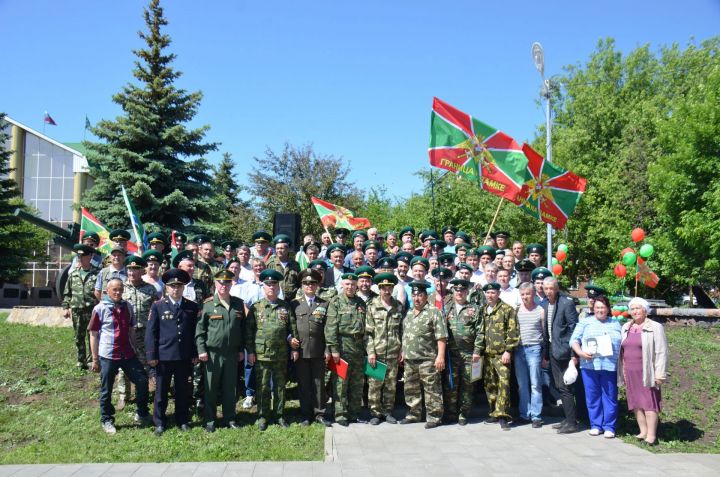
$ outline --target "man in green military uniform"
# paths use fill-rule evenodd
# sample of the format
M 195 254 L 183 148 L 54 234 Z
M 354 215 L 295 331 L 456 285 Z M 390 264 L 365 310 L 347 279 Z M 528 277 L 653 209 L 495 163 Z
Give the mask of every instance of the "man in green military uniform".
M 160 253 L 162 257 L 162 262 L 158 271 L 159 274 L 161 275 L 171 267 L 171 258 L 169 254 L 167 254 L 168 245 L 166 236 L 160 232 L 150 233 L 147 237 L 148 241 L 148 250 L 154 250 Z
M 402 360 L 404 364 L 404 383 L 405 400 L 409 410 L 407 416 L 399 423 L 406 424 L 417 422 L 421 419 L 423 392 L 426 406 L 426 421 L 425 428 L 430 429 L 439 426 L 443 413 L 441 374 L 445 367 L 445 356 L 448 333 L 445 321 L 440 311 L 428 302 L 427 290 L 429 286 L 426 282 L 413 281 L 410 285 L 413 308 L 407 314 L 403 322 L 402 349 Z
M 487 301 L 482 310 L 484 325 L 485 342 L 483 370 L 483 377 L 489 408 L 489 416 L 485 424 L 499 423 L 503 430 L 510 430 L 509 421 L 511 417 L 509 413 L 510 366 L 513 350 L 519 345 L 519 329 L 515 309 L 499 299 L 500 284 L 492 282 L 484 285 L 483 290 Z
M 358 276 L 358 286 L 356 295 L 360 298 L 367 304 L 372 299 L 379 295 L 372 290 L 373 280 L 376 273 L 373 267 L 369 265 L 362 265 L 364 266 L 357 267 L 354 273 Z
M 272 382 L 273 405 L 280 427 L 290 427 L 285 418 L 285 389 L 287 381 L 288 357 L 288 342 L 292 348 L 291 355 L 293 361 L 297 361 L 299 354 L 297 350 L 300 346 L 290 303 L 279 298 L 280 285 L 283 275 L 275 269 L 265 269 L 260 275 L 265 296 L 251 306 L 248 316 L 248 328 L 249 338 L 246 346 L 249 364 L 256 366 L 256 376 L 260 383 L 257 394 L 258 426 L 261 431 L 267 430 L 271 412 L 271 380 Z
M 450 422 L 457 422 L 462 426 L 466 425 L 473 404 L 472 363 L 480 361 L 484 345 L 484 333 L 481 307 L 468 303 L 468 291 L 471 284 L 468 280 L 460 279 L 455 279 L 450 282 L 452 286 L 453 303 L 447 308 L 446 317 L 449 337 L 447 346 L 450 358 L 443 380 L 443 396 L 445 407 L 445 421 Z M 460 411 L 458 415 L 458 406 Z
M 241 299 L 230 295 L 233 273 L 227 270 L 222 270 L 215 275 L 215 295 L 205 300 L 200 317 L 197 324 L 195 336 L 199 360 L 205 364 L 205 428 L 207 432 L 214 432 L 218 397 L 221 393 L 221 398 L 224 424 L 230 428 L 237 428 L 236 420 L 236 385 L 238 362 L 243 360 L 243 350 L 246 344 L 246 319 L 244 305 Z
M 398 282 L 398 278 L 391 272 L 384 272 L 375 276 L 374 281 L 379 290 L 379 296 L 372 298 L 368 304 L 366 319 L 367 352 L 369 365 L 375 368 L 378 360 L 387 366 L 385 377 L 383 381 L 368 379 L 369 390 L 368 395 L 368 403 L 372 417 L 369 424 L 378 425 L 383 419 L 388 423 L 396 425 L 397 421 L 392 414 L 395 402 L 397 378 L 402 344 L 402 322 L 405 314 L 404 309 L 404 304 L 392 296 L 394 289 Z
M 453 277 L 453 273 L 450 269 L 443 267 L 439 267 L 434 269 L 431 273 L 434 279 L 435 285 L 435 290 L 429 295 L 428 300 L 429 304 L 435 307 L 443 313 L 443 315 L 447 313 L 453 301 L 453 296 L 450 289 L 450 281 Z
M 273 238 L 273 242 L 275 249 L 275 253 L 267 262 L 267 269 L 272 269 L 278 271 L 283 277 L 279 286 L 283 292 L 283 298 L 289 302 L 296 294 L 299 287 L 299 279 L 300 267 L 297 261 L 290 257 L 290 246 L 291 242 L 290 237 L 284 234 L 279 234 Z
M 351 422 L 358 422 L 362 398 L 364 382 L 364 342 L 366 311 L 366 306 L 364 301 L 356 295 L 358 277 L 353 273 L 345 273 L 342 278 L 343 292 L 330 303 L 327 314 L 327 322 L 325 330 L 326 342 L 333 359 L 337 365 L 342 357 L 348 364 L 347 374 L 345 380 L 333 374 L 334 384 L 334 392 L 333 401 L 335 408 L 335 419 L 338 424 L 346 427 Z
M 203 267 L 199 264 L 207 265 L 212 276 L 224 268 L 223 265 L 215 260 L 215 247 L 213 241 L 206 235 L 198 235 L 192 240 L 198 244 L 198 267 Z
M 95 288 L 95 295 L 98 301 L 106 294 L 107 285 L 111 279 L 119 279 L 124 283 L 127 279 L 127 271 L 125 266 L 126 250 L 120 246 L 117 245 L 112 248 L 110 256 L 110 262 L 107 266 L 100 270 L 96 277 Z
M 76 244 L 73 248 L 78 260 L 78 266 L 71 269 L 68 275 L 63 294 L 62 308 L 66 319 L 72 317 L 77 355 L 77 361 L 76 366 L 82 369 L 88 369 L 87 350 L 86 341 L 87 329 L 93 309 L 98 301 L 94 293 L 94 289 L 99 269 L 90 265 L 96 250 L 88 245 Z
M 200 259 L 200 247 L 199 242 L 205 240 L 209 240 L 209 237 L 200 235 L 193 237 L 192 241 L 185 246 L 185 251 L 190 251 L 194 260 L 194 271 L 192 276 L 195 281 L 202 281 L 210 292 L 214 292 L 213 287 L 214 283 L 213 276 L 213 272 L 209 265 Z

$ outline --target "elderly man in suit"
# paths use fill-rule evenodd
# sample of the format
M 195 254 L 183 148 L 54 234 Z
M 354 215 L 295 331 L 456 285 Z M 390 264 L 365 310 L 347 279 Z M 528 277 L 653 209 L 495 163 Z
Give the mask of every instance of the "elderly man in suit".
M 570 341 L 571 336 L 578 321 L 578 314 L 573 300 L 570 296 L 560 293 L 557 279 L 553 277 L 546 277 L 543 281 L 543 290 L 548 300 L 542 305 L 546 317 L 546 322 L 543 328 L 543 367 L 547 367 L 548 361 L 550 366 L 555 384 L 560 394 L 565 416 L 565 420 L 553 426 L 561 434 L 578 432 L 576 403 L 573 388 L 564 383 L 563 376 L 569 365 L 571 358 L 577 366 L 577 357 L 572 356 Z

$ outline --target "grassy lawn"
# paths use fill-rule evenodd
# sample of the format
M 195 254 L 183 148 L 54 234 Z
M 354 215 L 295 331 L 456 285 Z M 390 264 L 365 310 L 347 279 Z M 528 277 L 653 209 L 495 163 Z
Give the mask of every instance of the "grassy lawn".
M 239 410 L 239 421 L 246 425 L 239 430 L 220 429 L 213 434 L 204 433 L 196 416 L 193 430 L 185 434 L 172 427 L 160 438 L 156 438 L 150 428 L 139 429 L 133 422 L 134 405 L 116 414 L 117 435 L 107 436 L 100 427 L 98 398 L 99 378 L 96 374 L 75 369 L 72 329 L 36 327 L 6 323 L 6 315 L 0 315 L 0 464 L 25 463 L 144 462 L 298 460 L 322 460 L 324 453 L 324 427 L 316 424 L 305 428 L 293 423 L 288 430 L 275 425 L 261 433 L 254 424 L 256 411 Z M 295 420 L 298 405 L 296 399 L 288 404 L 291 421 Z M 167 415 L 172 414 L 172 402 Z
M 659 433 L 660 445 L 652 450 L 662 452 L 720 453 L 720 328 L 716 326 L 707 330 L 695 327 L 667 326 L 666 331 L 670 349 L 668 382 L 662 387 L 663 403 Z M 633 436 L 638 430 L 633 414 L 625 414 L 620 417 L 618 425 L 618 433 L 626 442 L 638 444 Z M 621 396 L 621 409 L 627 409 L 624 396 Z

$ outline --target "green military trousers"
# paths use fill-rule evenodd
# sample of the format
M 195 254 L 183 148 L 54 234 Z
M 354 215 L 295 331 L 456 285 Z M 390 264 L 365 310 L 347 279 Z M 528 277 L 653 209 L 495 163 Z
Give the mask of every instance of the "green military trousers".
M 501 355 L 491 356 L 484 356 L 483 371 L 483 385 L 485 389 L 489 406 L 489 415 L 498 419 L 502 418 L 508 420 L 512 420 L 509 412 L 510 400 L 509 394 L 510 384 L 510 365 L 506 365 L 501 362 Z
M 224 425 L 236 420 L 236 393 L 237 387 L 238 351 L 226 352 L 210 349 L 208 352 L 209 358 L 205 365 L 205 405 L 204 414 L 205 424 L 214 423 L 216 416 L 216 411 L 218 398 L 220 394 L 222 407 Z

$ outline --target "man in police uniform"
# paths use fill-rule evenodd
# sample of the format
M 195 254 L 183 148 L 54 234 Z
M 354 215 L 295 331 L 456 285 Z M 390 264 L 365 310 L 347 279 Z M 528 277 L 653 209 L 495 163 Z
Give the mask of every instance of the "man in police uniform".
M 183 297 L 183 287 L 191 281 L 191 276 L 185 271 L 175 268 L 164 273 L 162 279 L 165 285 L 166 296 L 151 306 L 145 338 L 145 351 L 148 363 L 156 372 L 156 385 L 153 418 L 156 436 L 160 436 L 166 428 L 166 411 L 168 403 L 168 391 L 174 377 L 175 423 L 183 432 L 190 431 L 190 420 L 189 409 L 192 397 L 192 388 L 191 379 L 193 368 L 193 362 L 197 362 L 197 350 L 195 342 L 196 323 L 200 308 L 198 304 Z
M 487 303 L 482 308 L 485 340 L 483 372 L 484 385 L 489 406 L 489 416 L 486 420 L 485 424 L 499 423 L 502 430 L 510 430 L 509 422 L 511 418 L 509 413 L 510 401 L 510 366 L 513 351 L 519 345 L 519 329 L 517 321 L 516 311 L 499 299 L 500 285 L 494 281 L 483 286 Z
M 274 237 L 273 242 L 275 249 L 275 253 L 267 262 L 267 269 L 272 269 L 278 271 L 283 277 L 279 286 L 283 292 L 283 296 L 289 301 L 295 296 L 299 287 L 299 279 L 300 267 L 297 261 L 290 257 L 290 249 L 291 241 L 290 237 L 284 234 L 279 234 Z
M 359 415 L 361 408 L 364 383 L 363 361 L 364 355 L 364 342 L 366 311 L 366 306 L 364 301 L 356 295 L 358 277 L 353 273 L 345 273 L 342 282 L 343 292 L 329 304 L 325 329 L 326 343 L 336 365 L 342 357 L 348 364 L 348 370 L 345 380 L 333 374 L 334 386 L 333 402 L 335 407 L 335 420 L 339 425 L 347 427 L 351 422 L 358 422 Z
M 246 319 L 242 300 L 229 294 L 234 274 L 226 269 L 215 274 L 215 295 L 206 299 L 203 305 L 201 314 L 197 324 L 195 336 L 199 360 L 205 363 L 205 428 L 207 432 L 214 432 L 218 397 L 221 397 L 224 423 L 228 428 L 237 428 L 235 407 L 237 401 L 235 384 L 237 377 L 238 362 L 243 360 L 244 355 Z
M 292 348 L 291 357 L 294 361 L 298 361 L 300 343 L 297 338 L 298 333 L 291 315 L 292 311 L 290 303 L 279 298 L 280 285 L 283 275 L 276 270 L 266 269 L 260 275 L 265 296 L 251 306 L 248 316 L 248 336 L 247 347 L 249 364 L 257 366 L 257 374 L 260 384 L 257 394 L 258 426 L 261 431 L 267 430 L 271 412 L 271 380 L 274 406 L 278 424 L 284 428 L 290 427 L 285 418 L 285 389 L 287 381 L 288 359 L 288 342 Z
M 65 286 L 63 294 L 62 308 L 64 309 L 64 318 L 68 319 L 72 317 L 77 358 L 76 366 L 82 369 L 88 369 L 88 360 L 86 342 L 87 329 L 93 309 L 98 301 L 94 291 L 97 276 L 100 270 L 92 266 L 91 262 L 95 254 L 95 249 L 87 245 L 76 244 L 73 248 L 78 260 L 78 266 L 70 270 Z
M 292 316 L 295 320 L 300 346 L 300 358 L 295 362 L 299 391 L 300 408 L 302 419 L 301 424 L 307 426 L 314 420 L 326 426 L 330 426 L 330 422 L 325 419 L 325 407 L 327 400 L 325 393 L 324 380 L 326 363 L 330 358 L 330 353 L 326 346 L 324 332 L 328 302 L 315 295 L 322 277 L 318 271 L 309 268 L 300 273 L 300 278 L 302 289 L 302 295 L 291 301 Z

